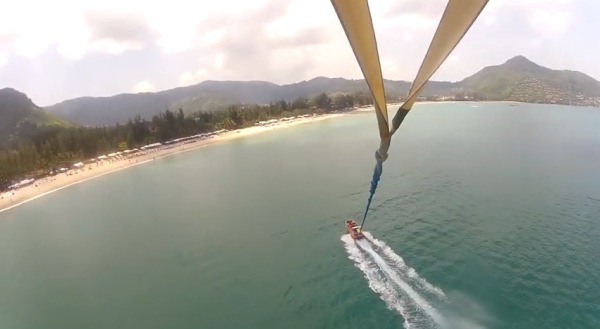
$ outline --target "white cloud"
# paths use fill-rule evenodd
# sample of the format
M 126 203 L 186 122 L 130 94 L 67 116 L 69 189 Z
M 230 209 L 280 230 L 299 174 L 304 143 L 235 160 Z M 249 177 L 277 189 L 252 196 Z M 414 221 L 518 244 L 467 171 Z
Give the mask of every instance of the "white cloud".
M 447 58 L 447 62 L 452 63 L 452 62 L 456 62 L 460 60 L 460 56 L 453 54 L 452 54 Z
M 212 30 L 208 31 L 202 35 L 201 36 L 201 42 L 208 46 L 213 45 L 216 43 L 221 42 L 225 35 L 225 30 L 222 28 L 214 30 Z
M 205 69 L 201 69 L 195 72 L 186 72 L 181 75 L 178 82 L 179 82 L 179 86 L 187 86 L 196 84 L 208 78 L 208 73 Z
M 488 12 L 495 12 L 503 10 L 537 9 L 542 8 L 546 8 L 550 6 L 570 6 L 576 1 L 572 0 L 490 0 L 484 10 Z
M 561 34 L 565 32 L 568 28 L 570 23 L 571 14 L 567 11 L 549 10 L 540 10 L 532 13 L 530 17 L 530 23 L 533 27 L 537 31 L 544 36 L 553 36 L 557 34 Z
M 227 25 L 232 17 L 243 15 L 249 10 L 259 8 L 265 5 L 266 0 L 250 1 L 228 0 L 211 1 L 210 3 L 204 1 L 191 2 L 187 0 L 172 0 L 174 1 L 157 2 L 143 2 L 146 7 L 144 11 L 153 30 L 157 31 L 159 37 L 157 41 L 157 45 L 162 48 L 166 54 L 182 52 L 188 50 L 193 49 L 197 42 L 203 38 L 207 31 L 202 28 L 203 23 L 210 22 L 208 32 L 220 26 Z M 216 22 L 214 18 L 223 18 Z
M 76 3 L 68 3 L 71 1 L 58 0 L 54 2 L 23 0 L 25 1 L 13 2 L 8 8 L 11 10 L 5 10 L 0 12 L 0 29 L 15 36 L 8 46 L 12 52 L 31 58 L 41 55 L 50 45 L 55 44 L 69 43 L 72 35 L 76 35 L 80 33 L 81 25 L 79 24 L 81 20 L 81 16 Z
M 68 34 L 64 34 L 65 38 L 57 41 L 57 45 L 56 46 L 59 53 L 66 58 L 72 60 L 78 60 L 82 58 L 85 54 L 87 52 L 91 37 L 89 29 L 85 25 L 84 23 L 78 23 L 79 26 Z
M 52 2 L 26 0 L 12 4 L 10 10 L 0 12 L 0 29 L 15 36 L 8 46 L 11 52 L 30 58 L 34 58 L 46 52 L 49 47 L 56 47 L 59 53 L 68 59 L 77 60 L 90 51 L 99 51 L 114 54 L 118 54 L 127 49 L 138 49 L 142 47 L 139 43 L 123 42 L 105 37 L 99 38 L 93 35 L 92 27 L 87 15 L 96 5 L 98 1 L 77 2 L 66 0 L 57 0 Z
M 512 21 L 517 21 L 524 19 L 531 27 L 535 32 L 542 36 L 551 37 L 564 33 L 569 27 L 573 13 L 575 0 L 492 0 L 486 7 L 482 15 L 485 24 L 489 26 L 497 22 L 497 15 L 501 13 L 505 14 L 505 21 L 500 22 L 505 28 L 509 28 Z
M 153 92 L 156 91 L 156 87 L 150 82 L 147 80 L 143 80 L 134 85 L 131 90 L 134 93 Z
M 497 17 L 495 16 L 486 15 L 488 16 L 481 15 L 483 16 L 481 17 L 483 20 L 483 21 L 486 26 L 490 26 L 496 23 L 497 19 Z
M 538 47 L 542 44 L 542 40 L 538 38 L 536 39 L 534 39 L 529 42 L 529 46 L 532 47 Z
M 120 54 L 128 50 L 138 50 L 143 48 L 143 44 L 134 42 L 120 42 L 110 39 L 103 39 L 95 41 L 90 44 L 90 48 L 98 51 L 114 55 Z
M 216 1 L 162 0 L 151 1 L 131 0 L 24 0 L 11 3 L 10 10 L 0 12 L 0 65 L 4 74 L 10 66 L 13 72 L 19 72 L 12 65 L 20 55 L 34 59 L 22 65 L 32 65 L 37 61 L 45 75 L 77 80 L 78 93 L 107 93 L 117 89 L 130 89 L 132 82 L 141 81 L 134 86 L 139 92 L 155 89 L 150 80 L 160 87 L 194 84 L 207 79 L 218 80 L 266 80 L 278 83 L 290 83 L 319 76 L 341 76 L 349 78 L 363 78 L 330 0 L 220 0 Z M 463 78 L 466 70 L 472 73 L 485 65 L 492 65 L 533 48 L 539 52 L 562 41 L 575 20 L 574 7 L 576 0 L 490 0 L 480 19 L 441 69 L 439 79 L 455 80 Z M 369 2 L 378 42 L 384 78 L 413 80 L 448 0 L 378 0 Z M 114 66 L 119 68 L 104 76 L 88 79 L 90 72 Z M 48 66 L 65 72 L 65 65 L 71 65 L 70 75 L 48 74 Z M 13 79 L 37 85 L 43 82 L 33 77 Z M 97 63 L 95 53 L 111 54 Z M 0 75 L 0 83 L 11 85 L 11 80 Z M 125 83 L 116 88 L 115 79 Z
M 0 12 L 0 34 L 4 29 L 14 33 L 18 36 L 10 45 L 12 51 L 28 57 L 36 57 L 54 45 L 66 58 L 77 59 L 90 51 L 119 54 L 127 50 L 144 48 L 144 44 L 139 42 L 126 42 L 108 38 L 95 38 L 91 33 L 89 23 L 85 21 L 86 14 L 102 12 L 123 15 L 137 15 L 145 20 L 148 30 L 155 32 L 154 42 L 167 54 L 196 49 L 198 45 L 211 45 L 224 37 L 223 27 L 235 22 L 239 18 L 276 6 L 277 1 L 262 0 L 258 1 L 232 0 L 211 1 L 209 6 L 205 1 L 190 2 L 186 0 L 150 1 L 132 0 L 128 1 L 108 0 L 56 0 L 51 2 L 39 0 L 25 0 L 12 3 L 10 10 Z M 293 1 L 285 2 L 286 9 L 282 13 L 263 22 L 265 33 L 273 38 L 282 38 L 295 35 L 308 28 L 339 29 L 337 18 L 329 1 L 315 0 Z M 402 2 L 384 0 L 369 3 L 376 26 L 384 28 L 388 26 L 400 30 L 399 33 L 410 34 L 412 30 L 435 28 L 445 6 L 445 1 L 421 1 L 409 0 Z M 568 25 L 570 15 L 564 10 L 572 4 L 573 0 L 492 0 L 483 13 L 485 25 L 496 23 L 509 24 L 508 22 L 497 22 L 495 14 L 501 10 L 520 11 L 527 15 L 533 27 L 542 33 L 562 33 Z

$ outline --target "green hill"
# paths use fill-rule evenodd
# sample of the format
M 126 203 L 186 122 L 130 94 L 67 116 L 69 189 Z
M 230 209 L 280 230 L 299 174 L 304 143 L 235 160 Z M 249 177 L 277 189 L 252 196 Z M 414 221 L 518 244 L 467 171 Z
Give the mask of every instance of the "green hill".
M 287 85 L 279 85 L 262 81 L 205 81 L 193 86 L 184 87 L 153 93 L 124 94 L 108 97 L 84 97 L 65 101 L 45 108 L 50 112 L 82 125 L 112 125 L 117 122 L 123 123 L 137 115 L 147 119 L 163 111 L 167 108 L 175 109 L 182 108 L 184 112 L 189 113 L 201 110 L 205 111 L 225 109 L 227 105 L 236 103 L 249 104 L 267 104 L 273 101 L 285 100 L 291 102 L 299 98 L 310 98 L 324 92 L 326 93 L 368 91 L 366 83 L 362 80 L 352 80 L 340 78 L 318 77 L 310 80 Z M 385 80 L 385 84 L 389 97 L 398 97 L 407 93 L 410 86 L 409 82 Z M 445 89 L 451 83 L 441 82 L 431 82 L 425 93 L 438 89 Z
M 166 108 L 177 109 L 181 107 L 187 113 L 203 110 L 220 110 L 233 103 L 262 104 L 280 100 L 292 101 L 296 99 L 312 97 L 324 92 L 329 94 L 340 93 L 367 92 L 367 86 L 364 80 L 356 80 L 340 78 L 318 77 L 310 80 L 286 85 L 279 85 L 263 81 L 205 81 L 196 85 L 172 89 L 154 93 L 124 94 L 108 97 L 86 97 L 69 100 L 47 107 L 48 111 L 79 124 L 90 125 L 111 125 L 117 122 L 123 123 L 137 115 L 149 119 Z M 466 96 L 479 100 L 510 100 L 527 102 L 584 105 L 600 105 L 600 82 L 580 72 L 564 70 L 553 70 L 536 64 L 522 56 L 517 56 L 500 65 L 486 67 L 475 74 L 458 82 L 447 82 L 429 81 L 421 96 L 435 96 L 447 98 Z M 384 80 L 387 97 L 392 100 L 406 96 L 411 82 L 403 81 Z
M 487 67 L 472 76 L 465 79 L 459 83 L 460 87 L 469 92 L 476 93 L 489 100 L 509 100 L 544 103 L 559 103 L 568 104 L 570 100 L 583 104 L 586 100 L 590 103 L 581 105 L 593 105 L 595 97 L 600 97 L 600 82 L 580 72 L 565 70 L 553 70 L 536 64 L 522 56 L 517 56 L 500 65 Z
M 0 90 L 0 146 L 3 146 L 18 137 L 27 137 L 34 133 L 39 127 L 52 126 L 73 126 L 73 123 L 49 113 L 35 105 L 26 95 L 12 88 L 5 88 Z

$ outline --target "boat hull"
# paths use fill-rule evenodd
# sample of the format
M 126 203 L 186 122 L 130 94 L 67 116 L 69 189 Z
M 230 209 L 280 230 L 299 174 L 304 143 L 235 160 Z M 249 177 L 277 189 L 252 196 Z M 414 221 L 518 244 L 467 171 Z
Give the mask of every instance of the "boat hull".
M 364 238 L 364 236 L 361 231 L 361 228 L 354 220 L 350 219 L 346 221 L 345 226 L 346 224 L 346 229 L 349 235 L 355 240 L 359 240 L 363 238 Z

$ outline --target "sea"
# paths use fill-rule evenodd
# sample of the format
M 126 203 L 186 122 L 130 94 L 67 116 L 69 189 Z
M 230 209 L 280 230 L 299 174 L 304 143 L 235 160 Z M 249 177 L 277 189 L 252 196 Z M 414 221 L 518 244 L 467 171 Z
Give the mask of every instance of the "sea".
M 363 218 L 379 140 L 375 114 L 368 112 L 264 133 L 147 163 L 66 188 L 0 214 L 0 328 L 7 329 L 171 329 L 214 328 L 218 329 L 399 328 L 600 328 L 600 109 L 551 105 L 474 103 L 417 104 L 396 134 L 364 227 L 367 240 L 354 241 L 345 233 L 344 220 Z

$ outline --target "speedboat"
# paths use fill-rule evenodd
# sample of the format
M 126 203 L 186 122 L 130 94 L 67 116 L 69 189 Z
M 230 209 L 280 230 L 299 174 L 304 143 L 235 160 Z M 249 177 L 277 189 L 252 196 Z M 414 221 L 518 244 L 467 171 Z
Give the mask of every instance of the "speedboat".
M 358 240 L 364 238 L 364 236 L 361 231 L 361 226 L 358 225 L 354 220 L 350 219 L 345 222 L 347 231 L 354 240 Z

